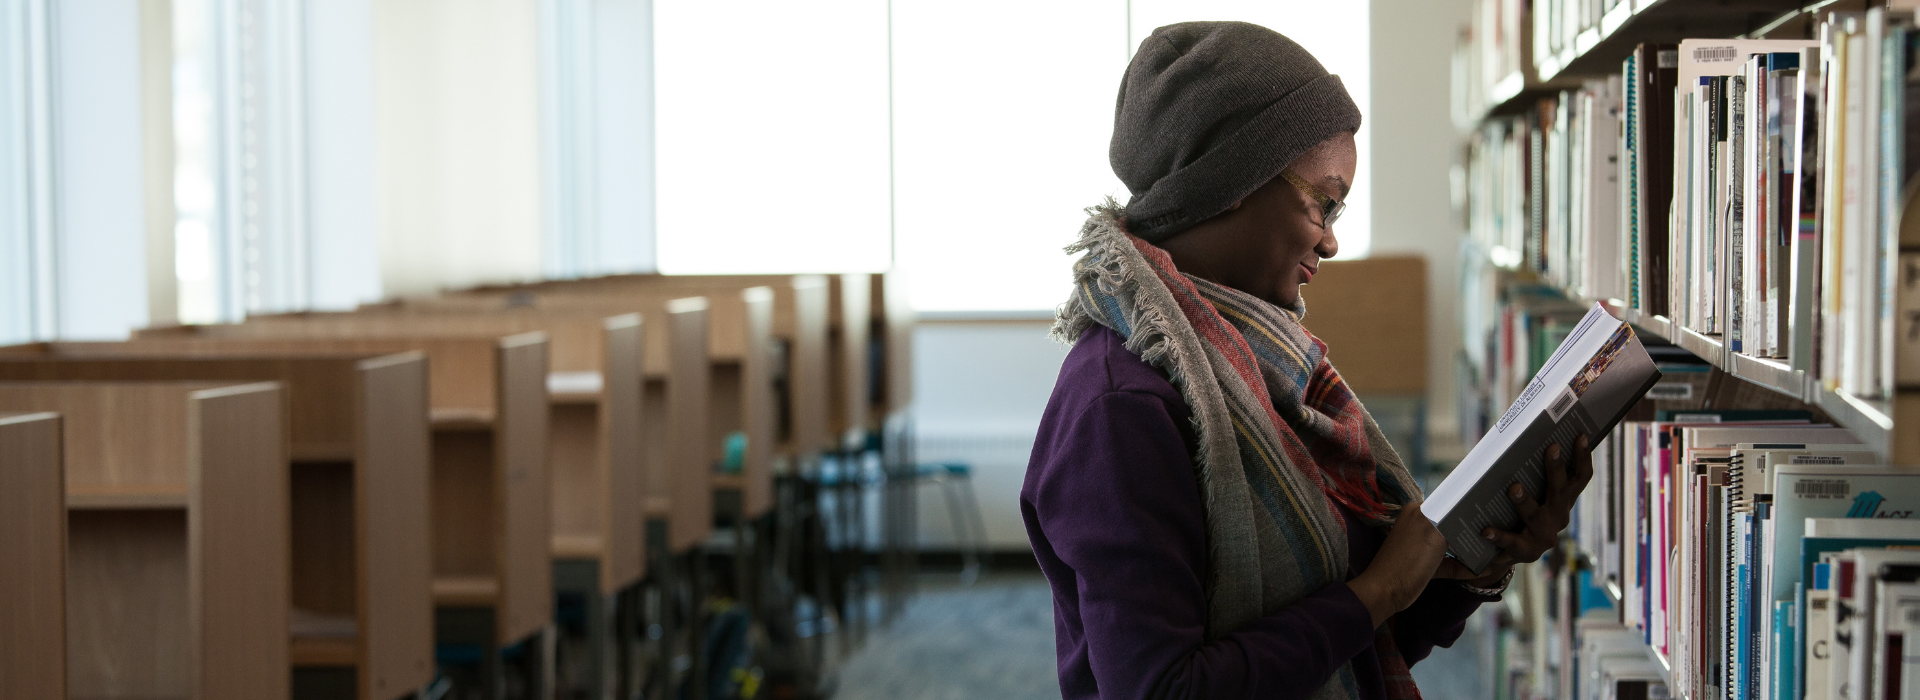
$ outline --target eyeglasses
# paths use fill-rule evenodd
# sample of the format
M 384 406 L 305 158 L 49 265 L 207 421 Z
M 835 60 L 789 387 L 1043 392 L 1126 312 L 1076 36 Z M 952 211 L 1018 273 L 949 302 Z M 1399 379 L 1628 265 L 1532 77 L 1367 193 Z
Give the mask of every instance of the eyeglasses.
M 1325 228 L 1331 227 L 1344 211 L 1346 204 L 1342 201 L 1336 200 L 1326 194 L 1308 181 L 1289 170 L 1283 170 L 1281 174 L 1288 182 L 1315 201 L 1321 208 L 1322 219 L 1321 226 Z

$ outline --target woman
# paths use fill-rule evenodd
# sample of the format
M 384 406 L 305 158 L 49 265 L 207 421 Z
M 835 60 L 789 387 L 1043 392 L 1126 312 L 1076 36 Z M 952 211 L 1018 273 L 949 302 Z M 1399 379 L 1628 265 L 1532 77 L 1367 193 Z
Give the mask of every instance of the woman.
M 1557 450 L 1547 455 L 1550 486 L 1537 502 L 1515 484 L 1508 493 L 1526 520 L 1524 532 L 1484 532 L 1504 553 L 1479 575 L 1444 557 L 1446 541 L 1419 511 L 1420 491 L 1378 429 L 1325 358 L 1326 348 L 1303 328 L 1300 289 L 1339 248 L 1332 227 L 1355 174 L 1359 112 L 1339 81 L 1298 45 L 1271 30 L 1245 23 L 1203 22 L 1165 26 L 1143 41 L 1122 82 L 1110 155 L 1114 170 L 1133 194 L 1127 205 L 1095 208 L 1077 244 L 1076 293 L 1061 309 L 1055 336 L 1073 344 L 1045 413 L 1021 496 L 1030 541 L 1054 592 L 1060 685 L 1065 698 L 1418 698 L 1408 666 L 1459 637 L 1466 617 L 1483 602 L 1498 600 L 1516 561 L 1534 561 L 1552 547 L 1592 469 L 1582 437 L 1571 476 Z

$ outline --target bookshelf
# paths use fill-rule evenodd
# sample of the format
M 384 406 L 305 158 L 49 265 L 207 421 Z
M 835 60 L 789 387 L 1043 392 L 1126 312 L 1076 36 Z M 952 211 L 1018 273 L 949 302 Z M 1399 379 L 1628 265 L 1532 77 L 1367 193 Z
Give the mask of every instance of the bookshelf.
M 1786 409 L 1838 427 L 1819 442 L 1861 457 L 1814 454 L 1881 475 L 1920 466 L 1920 273 L 1920 199 L 1913 188 L 1920 120 L 1911 117 L 1920 36 L 1911 3 L 1664 0 L 1482 0 L 1455 53 L 1453 117 L 1465 141 L 1456 181 L 1462 223 L 1463 342 L 1458 366 L 1464 437 L 1476 439 L 1487 415 L 1498 416 L 1564 333 L 1566 315 L 1599 303 L 1653 344 L 1677 346 L 1670 380 L 1691 372 L 1713 395 L 1688 410 Z M 1784 620 L 1808 613 L 1804 602 L 1735 595 L 1754 581 L 1815 585 L 1734 544 L 1745 531 L 1767 547 L 1798 548 L 1800 542 L 1772 541 L 1770 511 L 1794 499 L 1773 494 L 1774 466 L 1744 465 L 1745 448 L 1679 450 L 1653 458 L 1624 456 L 1618 430 L 1594 461 L 1629 493 L 1586 496 L 1562 549 L 1523 570 L 1490 632 L 1500 640 L 1494 681 L 1500 698 L 1591 697 L 1598 668 L 1656 671 L 1636 682 L 1666 685 L 1672 697 L 1828 698 L 1830 687 L 1787 687 L 1802 657 L 1779 641 Z M 1681 442 L 1682 427 L 1653 415 L 1679 402 L 1650 398 L 1629 423 Z M 1638 532 L 1641 562 L 1633 565 L 1633 543 L 1598 545 L 1597 528 Z M 1884 677 L 1870 665 L 1837 673 L 1865 683 Z M 1741 500 L 1744 487 L 1768 496 Z
M 1896 415 L 1910 419 L 1904 426 L 1920 426 L 1920 414 L 1916 414 L 1914 390 L 1902 389 L 1892 400 L 1860 398 L 1844 391 L 1831 389 L 1777 358 L 1764 358 L 1728 351 L 1720 339 L 1678 325 L 1664 316 L 1646 313 L 1626 306 L 1620 299 L 1596 299 L 1559 289 L 1571 301 L 1603 304 L 1618 317 L 1634 325 L 1638 333 L 1671 343 L 1689 351 L 1714 367 L 1744 381 L 1780 393 L 1821 409 L 1837 424 L 1848 429 L 1893 463 L 1920 463 L 1920 446 L 1913 445 L 1911 436 L 1896 432 Z

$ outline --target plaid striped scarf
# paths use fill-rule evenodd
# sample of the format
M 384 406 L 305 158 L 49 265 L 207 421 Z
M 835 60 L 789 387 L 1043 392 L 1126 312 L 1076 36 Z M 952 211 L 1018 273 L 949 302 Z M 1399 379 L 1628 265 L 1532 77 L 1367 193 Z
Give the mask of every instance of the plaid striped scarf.
M 1299 324 L 1303 309 L 1282 309 L 1245 293 L 1180 273 L 1164 251 L 1126 232 L 1112 201 L 1095 209 L 1069 253 L 1084 253 L 1075 265 L 1075 294 L 1060 309 L 1053 336 L 1070 344 L 1094 324 L 1120 333 L 1128 349 L 1167 373 L 1193 412 L 1197 443 L 1194 459 L 1202 488 L 1209 536 L 1208 639 L 1219 638 L 1347 577 L 1348 561 L 1342 505 L 1374 525 L 1388 526 L 1400 506 L 1421 493 L 1377 426 L 1325 358 L 1326 346 Z M 1391 699 L 1419 698 L 1407 664 L 1394 645 L 1390 621 L 1376 630 L 1375 648 Z M 1357 698 L 1359 690 L 1349 662 L 1315 694 L 1316 698 Z

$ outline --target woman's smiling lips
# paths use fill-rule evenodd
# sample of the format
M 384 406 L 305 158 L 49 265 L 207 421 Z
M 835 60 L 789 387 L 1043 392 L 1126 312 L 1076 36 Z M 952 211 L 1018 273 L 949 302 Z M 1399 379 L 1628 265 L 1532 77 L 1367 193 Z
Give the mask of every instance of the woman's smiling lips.
M 1316 268 L 1309 266 L 1305 263 L 1301 263 L 1300 266 L 1303 271 L 1304 275 L 1303 283 L 1310 283 L 1313 277 L 1317 272 Z

